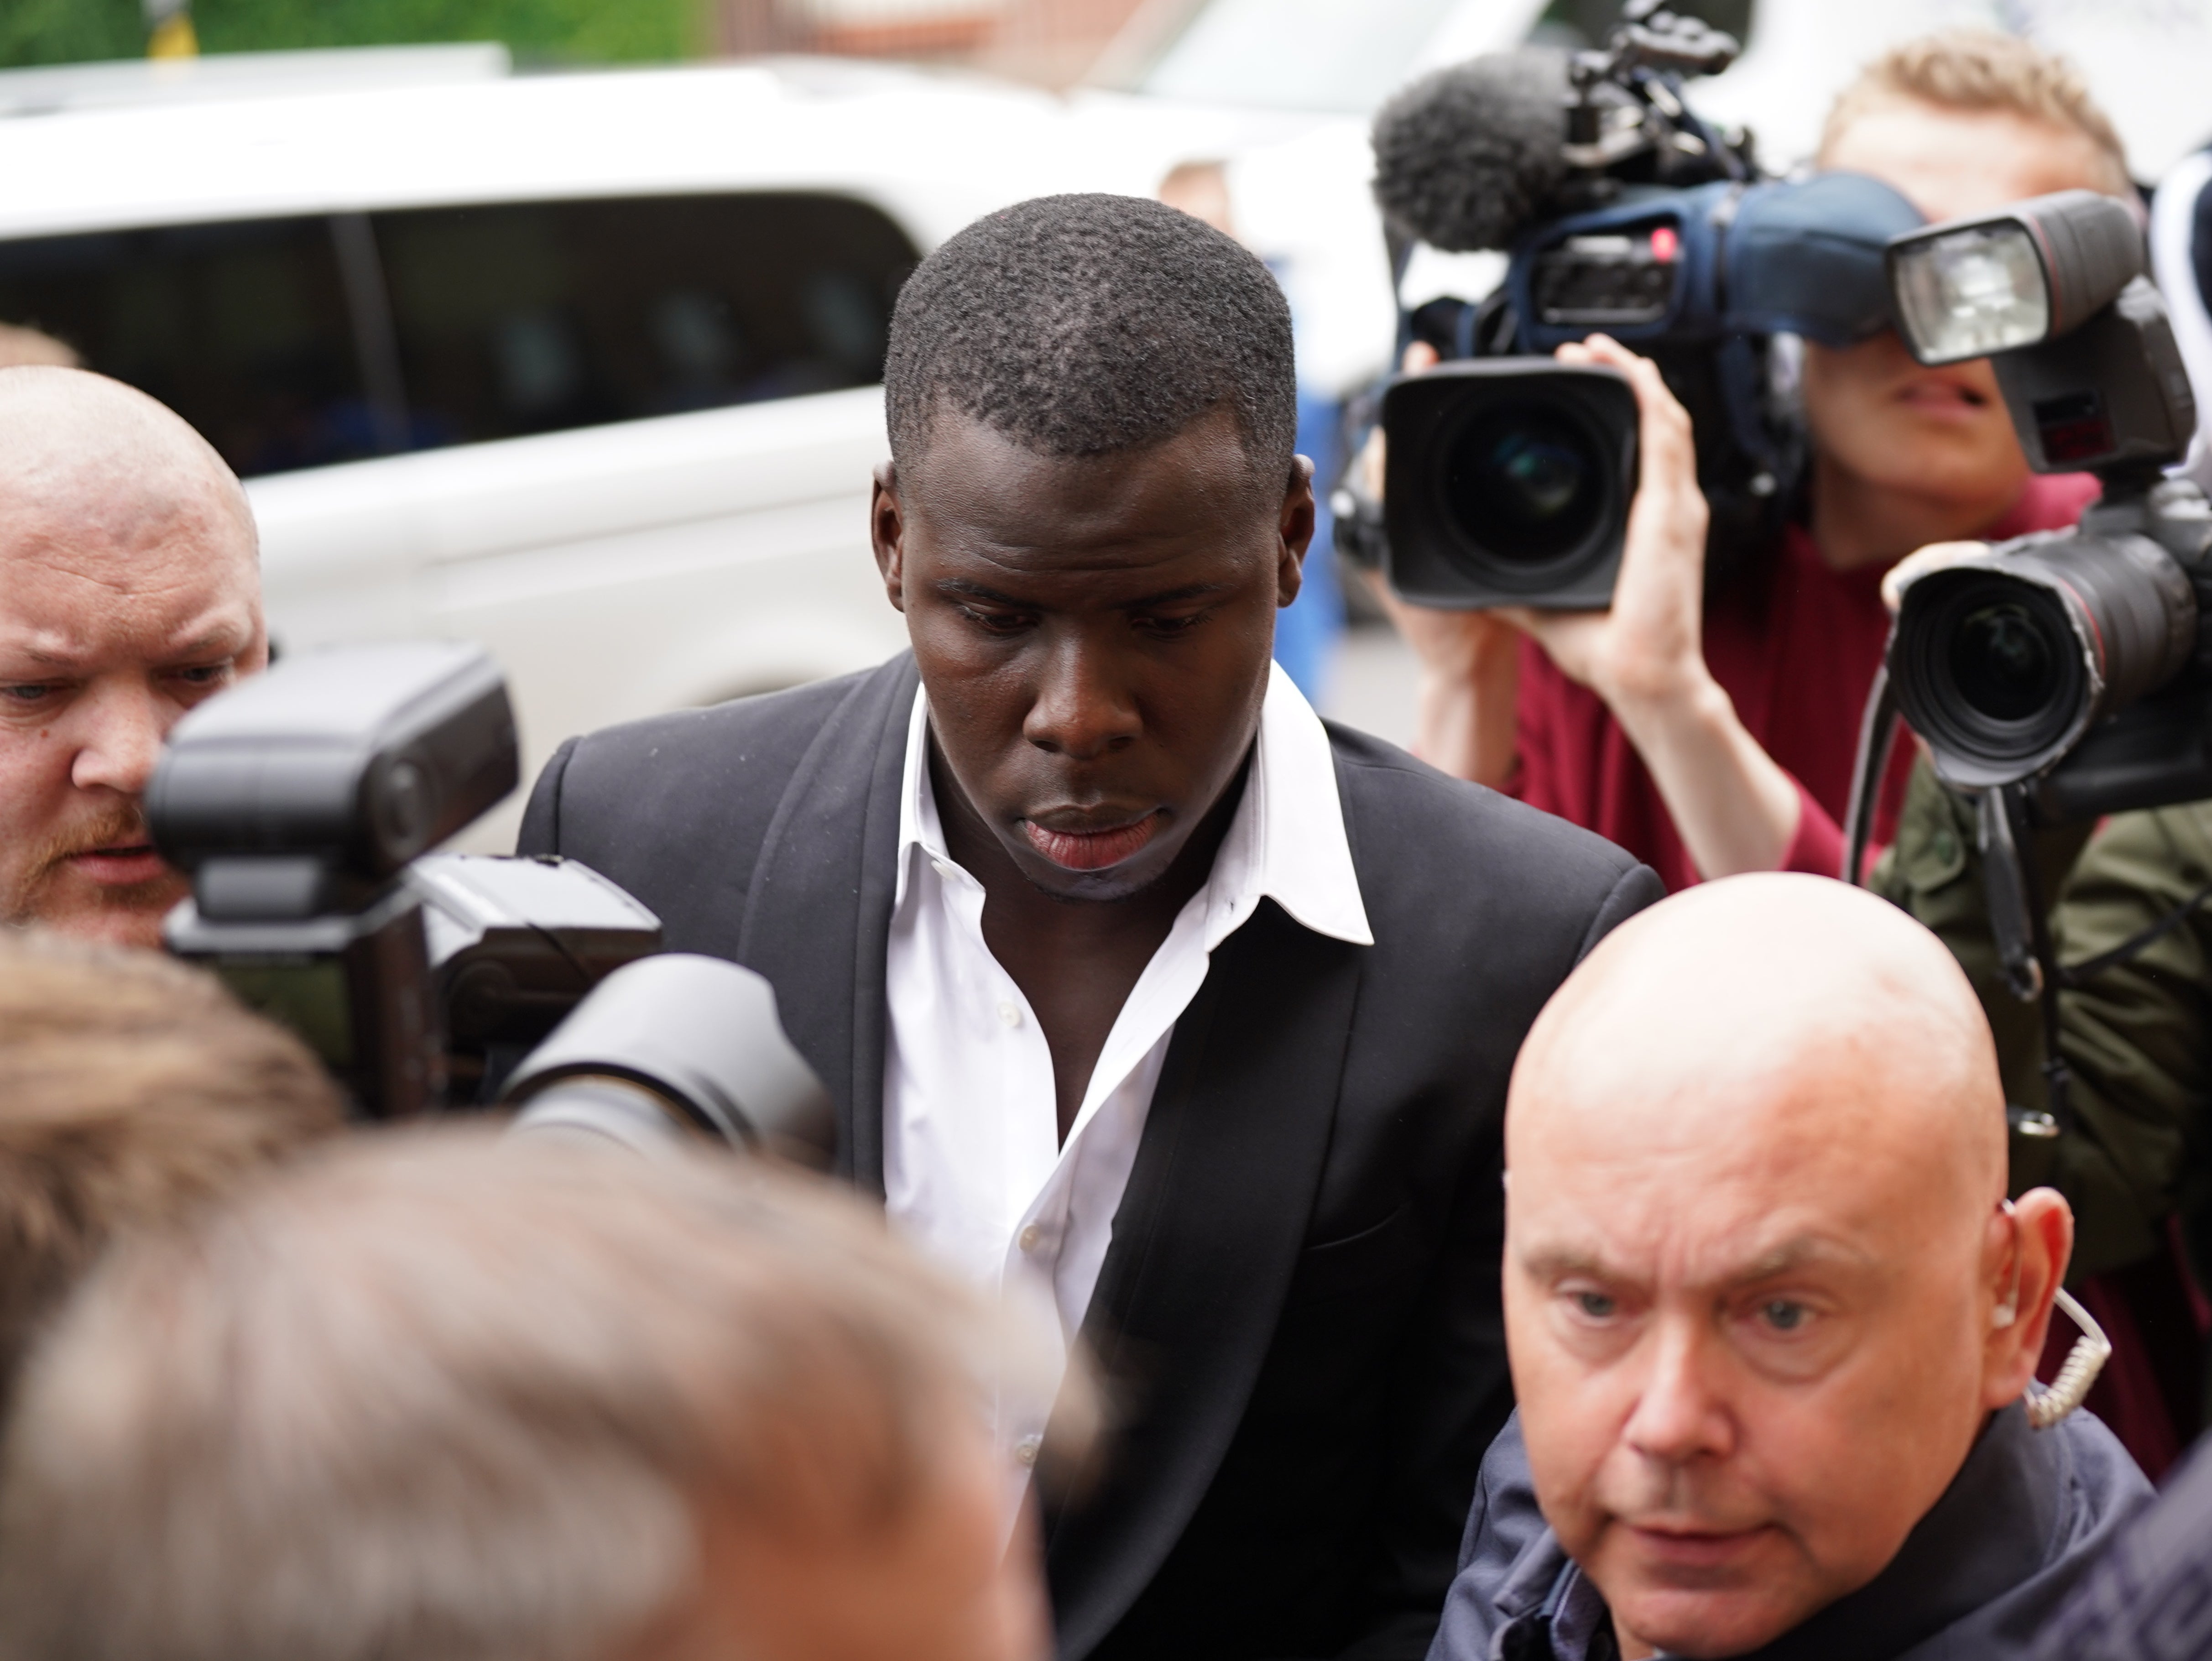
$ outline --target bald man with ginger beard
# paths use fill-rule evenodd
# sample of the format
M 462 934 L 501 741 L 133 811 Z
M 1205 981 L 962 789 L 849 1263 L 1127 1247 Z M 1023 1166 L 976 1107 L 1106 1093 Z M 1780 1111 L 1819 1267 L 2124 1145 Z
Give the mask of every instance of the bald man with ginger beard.
M 1651 1655 L 1915 1661 L 2024 1653 L 2036 1628 L 2150 1490 L 2115 1438 L 2086 1413 L 2033 1430 L 2023 1405 L 2072 1244 L 2067 1202 L 2046 1188 L 2007 1201 L 2003 1103 L 1990 1035 L 1968 983 L 1936 938 L 1869 894 L 1816 877 L 1764 873 L 1701 885 L 1633 918 L 1596 948 L 1549 1002 L 1520 1054 L 1509 1092 L 1504 1311 L 1519 1412 L 1489 1453 L 1433 1660 L 1638 1661 Z
M 218 453 L 185 422 L 145 394 L 97 374 L 56 366 L 0 368 L 0 922 L 39 924 L 82 938 L 158 947 L 162 918 L 189 885 L 152 848 L 141 801 L 168 731 L 188 709 L 267 663 L 254 523 L 244 491 Z

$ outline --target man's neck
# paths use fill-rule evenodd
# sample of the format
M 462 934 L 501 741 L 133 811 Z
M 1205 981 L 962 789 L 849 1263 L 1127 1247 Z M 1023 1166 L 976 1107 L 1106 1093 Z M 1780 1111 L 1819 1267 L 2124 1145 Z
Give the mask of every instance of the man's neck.
M 1870 568 L 1885 569 L 1913 551 L 1933 543 L 1974 538 L 2010 510 L 2020 499 L 2021 487 L 2014 484 L 1979 497 L 1939 497 L 1904 493 L 1850 472 L 1826 454 L 1815 453 L 1810 531 L 1820 557 L 1831 569 L 1842 572 Z
M 1190 897 L 1205 885 L 1241 798 L 1245 774 L 1237 775 L 1163 877 L 1139 891 L 1115 900 L 1069 900 L 1050 895 L 1027 880 L 943 764 L 933 741 L 928 762 L 947 852 L 985 888 L 982 929 L 986 946 L 1027 998 L 1048 1042 L 1054 1062 L 1060 1139 L 1064 1142 L 1081 1105 L 1097 1059 L 1125 1001 Z

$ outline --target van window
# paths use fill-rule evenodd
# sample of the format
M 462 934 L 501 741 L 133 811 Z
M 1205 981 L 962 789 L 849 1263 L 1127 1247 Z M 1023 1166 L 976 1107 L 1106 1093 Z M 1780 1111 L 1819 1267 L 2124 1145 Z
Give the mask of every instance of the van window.
M 418 444 L 483 440 L 880 382 L 890 308 L 918 256 L 902 233 L 878 210 L 849 199 L 791 195 L 748 195 L 562 202 L 384 213 L 372 218 L 384 263 L 410 416 Z
M 243 475 L 373 455 L 377 448 L 330 220 L 314 216 L 0 242 L 0 323 L 36 330 L 71 350 L 88 367 L 137 386 L 185 416 Z
M 918 256 L 904 234 L 878 210 L 845 198 L 774 193 L 570 201 L 307 216 L 0 242 L 0 326 L 37 331 L 75 352 L 88 367 L 142 387 L 194 423 L 242 476 L 880 382 L 890 308 Z M 0 362 L 16 347 L 51 356 L 50 344 L 0 330 Z

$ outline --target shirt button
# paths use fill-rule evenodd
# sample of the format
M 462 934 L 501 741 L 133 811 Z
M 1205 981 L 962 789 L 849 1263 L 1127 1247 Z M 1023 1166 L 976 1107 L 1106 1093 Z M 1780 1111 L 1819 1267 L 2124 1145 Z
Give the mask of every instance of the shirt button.
M 1042 1435 L 1032 1433 L 1022 1438 L 1015 1445 L 1013 1451 L 1017 1463 L 1025 1468 L 1035 1467 L 1041 1449 Z
M 1019 1006 L 1010 1001 L 1001 1001 L 997 1007 L 997 1013 L 1003 1024 L 1011 1029 L 1019 1027 L 1023 1018 Z
M 1034 1252 L 1042 1237 L 1039 1226 L 1033 1223 L 1021 1229 L 1018 1243 L 1020 1250 L 1025 1253 Z

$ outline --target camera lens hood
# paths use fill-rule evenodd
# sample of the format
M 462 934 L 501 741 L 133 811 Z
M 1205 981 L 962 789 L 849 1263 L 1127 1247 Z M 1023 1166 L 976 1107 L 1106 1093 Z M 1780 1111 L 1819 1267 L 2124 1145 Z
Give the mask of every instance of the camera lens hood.
M 825 1165 L 836 1142 L 835 1112 L 819 1079 L 789 1041 L 780 1022 L 774 990 L 763 976 L 731 962 L 696 954 L 670 953 L 641 958 L 609 974 L 516 1069 L 502 1091 L 501 1105 L 517 1109 L 570 1081 L 617 1080 L 642 1086 L 690 1118 L 699 1128 L 742 1147 L 763 1147 L 807 1164 Z
M 1960 557 L 1918 574 L 1905 590 L 1887 651 L 1888 672 L 1905 719 L 1928 744 L 1937 776 L 1955 787 L 1975 789 L 2012 784 L 2041 775 L 2069 752 L 2094 722 L 2157 689 L 2180 670 L 2193 648 L 2198 611 L 2189 581 L 2170 556 L 2147 538 L 2062 532 Z

